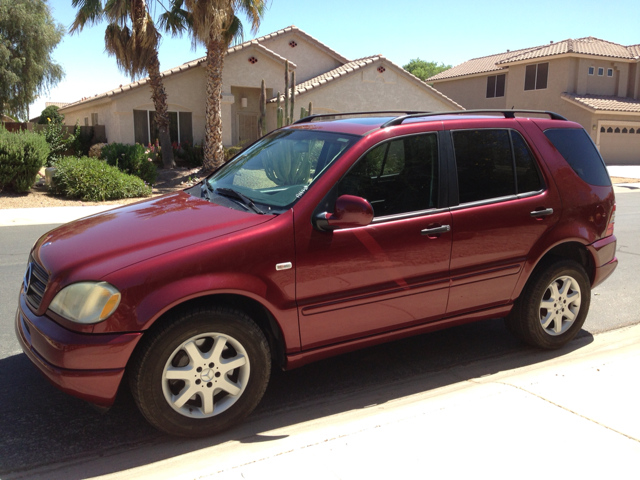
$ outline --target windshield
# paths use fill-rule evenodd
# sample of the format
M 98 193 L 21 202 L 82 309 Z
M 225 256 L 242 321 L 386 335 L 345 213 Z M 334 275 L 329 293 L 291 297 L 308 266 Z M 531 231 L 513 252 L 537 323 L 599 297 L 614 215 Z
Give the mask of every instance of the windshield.
M 286 210 L 302 197 L 311 184 L 336 160 L 358 140 L 358 136 L 307 130 L 290 129 L 277 131 L 263 138 L 237 156 L 208 179 L 208 190 L 215 194 L 229 196 L 228 188 L 234 190 L 260 205 L 267 206 L 270 213 L 278 213 Z

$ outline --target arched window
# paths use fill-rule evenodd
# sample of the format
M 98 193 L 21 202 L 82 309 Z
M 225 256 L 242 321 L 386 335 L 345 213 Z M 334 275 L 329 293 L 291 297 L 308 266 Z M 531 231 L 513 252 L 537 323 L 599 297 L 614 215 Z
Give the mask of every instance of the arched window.
M 629 131 L 630 135 L 631 134 L 635 133 L 634 127 L 633 129 L 632 127 Z
M 604 127 L 601 127 L 600 131 L 601 133 L 605 133 L 606 131 Z
M 615 131 L 614 129 L 614 133 L 620 133 L 620 131 L 619 127 L 616 127 Z
M 607 130 L 607 133 L 613 133 L 613 130 L 610 126 Z
M 628 131 L 626 127 L 622 129 L 622 133 L 628 133 Z

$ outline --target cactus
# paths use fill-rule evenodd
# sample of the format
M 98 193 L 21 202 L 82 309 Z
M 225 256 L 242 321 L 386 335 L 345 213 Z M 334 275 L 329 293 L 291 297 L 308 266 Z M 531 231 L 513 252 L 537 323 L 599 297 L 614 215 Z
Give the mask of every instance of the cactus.
M 300 118 L 301 119 L 306 117 L 307 115 L 308 117 L 308 111 L 303 107 L 301 107 Z
M 313 106 L 312 102 L 309 102 L 308 114 L 309 116 L 313 115 Z
M 266 88 L 264 79 L 263 78 L 261 84 L 260 107 L 260 115 L 258 123 L 259 131 L 260 136 L 264 136 L 267 132 L 266 115 Z
M 292 72 L 291 73 L 291 78 L 290 97 L 291 95 L 290 101 L 291 105 L 290 114 L 290 119 L 291 123 L 293 123 L 295 118 L 294 114 L 295 110 L 294 111 L 295 105 L 295 71 L 294 71 Z
M 283 186 L 287 185 L 304 185 L 308 184 L 311 173 L 311 168 L 310 155 L 308 151 L 296 151 L 290 142 L 286 143 L 274 144 L 273 148 L 265 150 L 265 156 L 263 163 L 267 177 L 277 185 Z
M 285 75 L 284 79 L 285 79 L 284 102 L 284 125 L 289 125 L 289 97 L 288 93 L 289 81 L 289 63 L 290 62 L 286 61 L 285 66 Z
M 284 112 L 282 107 L 278 107 L 277 110 L 277 128 L 281 128 L 284 126 L 283 123 L 284 119 L 283 118 L 283 114 Z
M 283 110 L 281 106 L 280 93 L 278 90 L 277 95 L 277 110 L 276 108 L 277 116 L 277 128 L 281 128 L 283 125 L 283 116 L 282 114 Z

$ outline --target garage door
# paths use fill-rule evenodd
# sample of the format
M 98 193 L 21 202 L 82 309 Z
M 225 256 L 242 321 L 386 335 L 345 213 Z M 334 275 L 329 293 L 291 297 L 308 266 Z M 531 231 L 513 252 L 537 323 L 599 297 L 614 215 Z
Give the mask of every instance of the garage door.
M 628 125 L 622 124 L 616 125 L 612 125 L 602 126 L 600 130 L 600 152 L 604 159 L 606 164 L 611 165 L 640 165 L 640 128 L 637 124 L 633 125 Z

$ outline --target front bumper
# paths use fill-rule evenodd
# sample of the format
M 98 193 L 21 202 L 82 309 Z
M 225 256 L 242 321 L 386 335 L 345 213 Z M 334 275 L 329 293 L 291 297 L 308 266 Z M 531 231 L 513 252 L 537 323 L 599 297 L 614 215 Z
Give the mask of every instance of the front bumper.
M 82 334 L 65 329 L 46 316 L 37 316 L 27 307 L 25 295 L 21 291 L 19 306 L 16 313 L 15 322 L 16 334 L 24 352 L 54 386 L 67 393 L 102 407 L 110 407 L 113 403 L 128 360 L 142 335 L 141 333 L 103 334 Z

